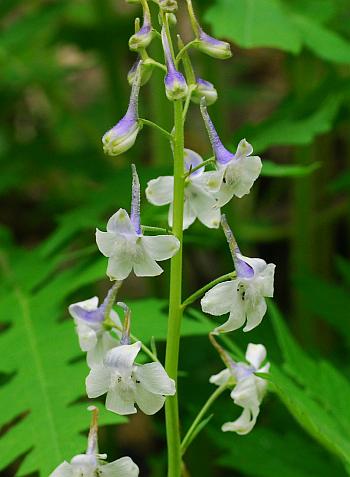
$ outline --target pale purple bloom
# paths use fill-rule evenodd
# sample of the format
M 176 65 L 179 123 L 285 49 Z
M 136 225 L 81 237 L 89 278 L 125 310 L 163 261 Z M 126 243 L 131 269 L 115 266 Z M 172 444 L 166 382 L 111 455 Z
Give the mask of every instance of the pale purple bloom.
M 229 318 L 225 323 L 214 330 L 214 333 L 227 332 L 235 330 L 246 324 L 242 331 L 249 331 L 259 325 L 265 315 L 267 308 L 265 297 L 272 297 L 274 290 L 274 280 L 275 264 L 268 264 L 263 260 L 259 258 L 251 258 L 243 256 L 239 249 L 231 231 L 223 217 L 222 222 L 225 233 L 230 246 L 237 275 L 235 279 L 217 284 L 207 292 L 201 301 L 202 311 L 216 316 L 220 316 L 229 313 Z
M 111 296 L 113 292 L 113 287 L 112 287 L 101 305 L 98 305 L 98 297 L 94 297 L 84 301 L 69 305 L 69 313 L 74 319 L 79 340 L 80 348 L 87 353 L 87 363 L 89 367 L 102 362 L 107 351 L 117 345 L 117 341 L 105 327 L 103 323 L 106 318 L 105 313 L 106 307 L 110 304 Z M 112 331 L 118 336 L 120 336 L 121 323 L 118 314 L 113 310 L 111 310 L 108 317 L 117 327 Z
M 98 247 L 102 254 L 109 258 L 107 270 L 107 275 L 113 280 L 124 280 L 134 270 L 135 276 L 155 276 L 160 274 L 164 271 L 156 262 L 171 258 L 179 249 L 179 241 L 174 235 L 143 236 L 140 221 L 140 185 L 135 166 L 133 166 L 133 179 L 131 212 L 130 216 L 124 209 L 120 209 L 108 220 L 106 233 L 96 229 L 96 240 Z
M 127 415 L 136 413 L 135 402 L 145 414 L 151 415 L 159 411 L 164 404 L 166 396 L 175 395 L 175 384 L 174 380 L 170 379 L 163 367 L 159 362 L 155 362 L 141 365 L 134 362 L 141 349 L 141 343 L 136 341 L 133 345 L 121 345 L 109 351 L 106 356 L 103 365 L 97 366 L 91 369 L 90 373 L 86 379 L 86 386 L 87 394 L 90 398 L 94 398 L 106 394 L 106 408 L 121 415 Z
M 166 90 L 166 94 L 169 100 L 178 100 L 182 99 L 187 96 L 188 91 L 188 87 L 185 79 L 182 73 L 178 71 L 175 67 L 170 48 L 165 28 L 163 25 L 161 34 L 162 38 L 162 42 L 163 46 L 167 69 L 167 73 L 164 80 Z
M 254 426 L 260 411 L 260 405 L 267 389 L 268 384 L 266 380 L 255 375 L 255 373 L 268 373 L 270 368 L 270 363 L 261 366 L 266 357 L 266 349 L 263 345 L 250 343 L 247 348 L 246 355 L 246 359 L 247 363 L 241 362 L 236 363 L 230 360 L 229 367 L 215 375 L 211 376 L 210 382 L 219 386 L 227 384 L 227 386 L 234 385 L 231 396 L 235 404 L 243 408 L 241 416 L 234 421 L 225 423 L 222 427 L 223 432 L 231 431 L 241 435 L 248 434 Z
M 207 34 L 199 27 L 199 32 L 198 39 L 199 41 L 194 45 L 201 51 L 207 54 L 212 57 L 220 59 L 229 59 L 232 55 L 229 43 L 219 40 Z
M 184 203 L 183 229 L 187 229 L 197 218 L 206 226 L 210 228 L 217 228 L 220 223 L 220 208 L 217 207 L 216 195 L 220 187 L 220 175 L 215 171 L 205 171 L 203 167 L 190 174 L 185 180 Z M 149 202 L 157 206 L 170 204 L 168 216 L 169 225 L 172 226 L 173 214 L 173 190 L 174 180 L 173 176 L 162 176 L 148 182 L 146 190 L 146 196 Z M 184 149 L 184 157 L 185 169 L 188 173 L 203 162 L 202 157 L 194 151 L 188 149 Z
M 140 89 L 141 77 L 141 72 L 142 62 L 139 62 L 137 71 L 132 86 L 129 104 L 126 114 L 115 126 L 105 133 L 102 139 L 103 147 L 105 153 L 114 156 L 120 155 L 125 152 L 133 146 L 136 140 L 140 127 L 138 119 L 138 98 Z
M 205 98 L 202 98 L 200 105 L 202 115 L 208 134 L 216 160 L 218 169 L 221 173 L 222 183 L 218 196 L 218 205 L 222 206 L 229 202 L 234 195 L 239 198 L 249 193 L 251 188 L 261 171 L 262 165 L 260 157 L 256 156 L 251 156 L 253 149 L 251 145 L 244 139 L 240 141 L 235 154 L 226 149 L 222 143 L 211 120 L 207 110 Z

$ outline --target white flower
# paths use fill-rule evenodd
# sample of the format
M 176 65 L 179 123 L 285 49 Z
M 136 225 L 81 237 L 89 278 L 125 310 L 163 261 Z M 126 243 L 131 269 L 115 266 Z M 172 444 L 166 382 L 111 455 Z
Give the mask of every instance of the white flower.
M 233 196 L 240 198 L 249 193 L 251 188 L 261 171 L 262 167 L 262 163 L 260 157 L 251 155 L 253 151 L 253 147 L 244 139 L 240 141 L 235 154 L 226 149 L 220 139 L 208 113 L 205 98 L 202 98 L 200 104 L 201 111 L 216 160 L 218 169 L 221 175 L 221 187 L 217 196 L 219 208 L 231 200 Z
M 218 208 L 217 195 L 221 182 L 221 176 L 215 171 L 206 171 L 202 168 L 190 174 L 187 178 L 185 183 L 184 200 L 184 208 L 183 229 L 187 229 L 197 218 L 206 226 L 210 228 L 217 228 L 220 223 L 220 209 Z M 170 204 L 168 217 L 169 225 L 172 226 L 173 212 L 173 194 L 174 180 L 173 176 L 163 176 L 149 181 L 146 191 L 146 196 L 149 202 L 157 206 Z M 199 154 L 189 149 L 185 149 L 185 164 L 187 172 L 201 164 L 203 160 Z
M 232 362 L 230 369 L 226 369 L 215 375 L 210 377 L 210 382 L 219 386 L 226 383 L 230 383 L 234 379 L 236 383 L 230 395 L 235 404 L 243 408 L 242 414 L 234 421 L 225 423 L 222 427 L 223 432 L 232 431 L 242 435 L 249 433 L 255 425 L 260 409 L 260 405 L 267 389 L 267 381 L 255 375 L 254 373 L 268 373 L 270 368 L 270 362 L 261 367 L 262 362 L 266 359 L 266 350 L 264 346 L 259 344 L 258 345 L 250 343 L 247 348 L 246 359 L 249 364 L 245 363 L 236 363 Z
M 65 461 L 61 464 L 51 473 L 49 477 L 93 477 L 97 476 L 106 477 L 137 477 L 139 474 L 139 467 L 134 463 L 130 457 L 123 457 L 111 463 L 100 463 L 96 456 L 94 455 L 81 454 L 74 457 L 73 458 L 70 463 Z
M 145 414 L 153 414 L 160 410 L 165 401 L 165 396 L 171 395 L 175 395 L 175 383 L 167 374 L 161 364 L 157 362 L 140 365 L 134 363 L 135 359 L 141 348 L 141 342 L 135 342 L 134 344 L 128 345 L 121 345 L 109 351 L 106 356 L 103 365 L 97 366 L 92 368 L 86 380 L 86 386 L 87 394 L 91 399 L 107 393 L 106 400 L 106 408 L 121 415 L 126 415 L 136 413 L 135 402 Z
M 273 297 L 273 287 L 275 264 L 267 264 L 264 260 L 257 258 L 249 258 L 237 253 L 237 258 L 245 263 L 250 267 L 251 273 L 244 275 L 237 273 L 236 279 L 220 283 L 207 292 L 201 301 L 202 310 L 207 313 L 217 316 L 230 313 L 228 320 L 222 325 L 216 328 L 214 332 L 227 332 L 235 330 L 246 324 L 242 331 L 247 332 L 259 325 L 262 320 L 267 308 L 265 297 Z
M 79 340 L 80 348 L 87 353 L 87 363 L 89 367 L 102 363 L 104 357 L 107 351 L 117 345 L 117 341 L 104 327 L 103 322 L 105 318 L 104 313 L 104 309 L 108 295 L 105 302 L 99 306 L 98 303 L 99 301 L 97 296 L 84 301 L 75 303 L 69 306 L 69 313 L 74 319 Z M 119 331 L 122 327 L 118 314 L 111 309 L 109 317 L 116 325 Z M 113 331 L 120 337 L 120 332 L 115 329 Z
M 245 257 L 241 253 L 223 215 L 222 222 L 224 230 L 230 245 L 237 276 L 235 279 L 217 284 L 205 294 L 201 301 L 202 311 L 217 316 L 230 313 L 227 321 L 222 325 L 216 328 L 213 332 L 227 332 L 235 330 L 246 324 L 242 331 L 248 332 L 260 324 L 266 312 L 267 307 L 265 297 L 272 297 L 274 290 L 274 279 L 275 265 L 266 263 L 263 259 Z
M 164 271 L 157 263 L 157 261 L 167 260 L 177 253 L 180 245 L 179 241 L 174 235 L 143 236 L 140 223 L 140 187 L 138 178 L 135 167 L 133 165 L 133 186 L 131 218 L 124 209 L 120 209 L 108 220 L 106 233 L 96 229 L 96 239 L 97 245 L 102 254 L 109 258 L 107 270 L 107 275 L 113 280 L 125 280 L 133 269 L 136 276 L 155 276 L 160 274 Z

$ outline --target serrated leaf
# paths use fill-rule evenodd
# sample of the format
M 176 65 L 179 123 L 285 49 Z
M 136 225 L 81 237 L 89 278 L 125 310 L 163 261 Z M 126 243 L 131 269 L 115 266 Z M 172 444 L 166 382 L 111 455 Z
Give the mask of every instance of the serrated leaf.
M 276 366 L 272 366 L 271 380 L 275 385 L 279 396 L 294 417 L 306 431 L 327 449 L 339 457 L 344 463 L 349 464 L 350 460 L 350 433 L 348 424 L 350 420 L 350 409 L 348 405 L 350 397 L 350 382 L 337 370 L 330 363 L 323 361 L 316 361 L 309 357 L 297 344 L 288 331 L 276 306 L 270 302 L 269 311 L 278 341 L 284 357 L 284 371 Z
M 1 468 L 5 467 L 23 453 L 28 453 L 16 475 L 23 476 L 38 471 L 41 476 L 47 476 L 59 463 L 75 454 L 83 451 L 86 445 L 85 438 L 80 433 L 88 428 L 89 416 L 85 409 L 88 404 L 76 403 L 79 398 L 85 396 L 84 381 L 87 371 L 84 360 L 69 364 L 77 355 L 76 338 L 71 321 L 61 321 L 63 302 L 68 295 L 79 287 L 101 277 L 101 267 L 85 263 L 84 268 L 78 267 L 65 270 L 50 280 L 46 280 L 47 274 L 53 270 L 37 251 L 27 252 L 32 275 L 36 279 L 23 282 L 21 263 L 12 262 L 2 253 L 1 260 L 1 267 L 7 279 L 6 288 L 0 296 L 1 323 L 9 325 L 0 335 L 2 354 L 0 371 L 11 378 L 2 386 L 0 394 L 0 406 L 4 411 L 0 417 L 0 426 L 11 423 L 14 419 L 22 417 L 1 436 L 0 442 Z M 101 424 L 125 422 L 123 418 L 103 411 L 101 415 Z

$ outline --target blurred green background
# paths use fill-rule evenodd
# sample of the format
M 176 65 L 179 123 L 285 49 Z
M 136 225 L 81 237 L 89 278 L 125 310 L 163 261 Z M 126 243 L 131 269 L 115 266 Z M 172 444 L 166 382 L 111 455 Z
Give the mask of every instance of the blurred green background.
M 47 374 L 52 373 L 48 394 L 56 396 L 61 438 L 71 451 L 66 460 L 84 449 L 68 444 L 72 434 L 87 428 L 86 402 L 82 399 L 86 370 L 66 308 L 68 304 L 97 294 L 102 298 L 109 285 L 104 273 L 106 264 L 94 244 L 94 227 L 104 227 L 107 218 L 120 207 L 130 207 L 130 162 L 136 162 L 143 188 L 149 179 L 171 172 L 172 158 L 169 146 L 158 133 L 144 127 L 133 149 L 119 158 L 103 156 L 101 135 L 121 118 L 126 109 L 130 90 L 125 76 L 136 58 L 126 47 L 140 9 L 121 0 L 2 0 L 0 4 L 0 270 L 2 281 L 0 296 L 0 346 L 3 350 L 0 365 L 0 405 L 0 476 L 33 475 L 48 453 L 43 435 L 46 419 L 30 421 L 43 403 L 36 402 L 36 379 L 30 357 L 38 346 Z M 245 255 L 258 256 L 276 264 L 275 300 L 304 351 L 313 356 L 326 358 L 336 369 L 349 377 L 350 259 L 350 12 L 348 0 L 197 0 L 196 9 L 206 31 L 232 42 L 233 58 L 223 63 L 195 52 L 191 56 L 198 75 L 216 84 L 220 99 L 209 109 L 224 144 L 233 149 L 244 136 L 264 161 L 263 173 L 248 197 L 234 201 L 224 209 Z M 189 476 L 305 477 L 348 475 L 344 467 L 301 428 L 273 393 L 264 402 L 257 427 L 248 437 L 220 433 L 221 424 L 239 414 L 227 395 L 218 402 L 213 419 L 191 448 L 187 460 Z M 163 413 L 152 419 L 139 413 L 127 424 L 103 429 L 100 450 L 108 452 L 110 460 L 129 453 L 139 465 L 143 476 L 163 476 L 165 462 Z M 205 336 L 209 324 L 198 330 L 190 319 L 181 350 L 182 375 L 179 386 L 184 430 L 211 390 L 207 378 L 222 367 Z M 186 231 L 184 297 L 214 278 L 232 270 L 232 262 L 221 231 L 208 230 L 198 223 Z M 169 265 L 165 264 L 165 274 L 152 280 L 129 277 L 120 294 L 124 301 L 139 299 L 135 321 L 143 322 L 141 335 L 148 339 L 165 315 Z M 141 115 L 171 130 L 172 109 L 164 94 L 162 74 L 157 69 L 140 94 Z M 248 341 L 265 343 L 270 359 L 281 362 L 281 352 L 268 315 L 260 328 L 247 335 L 237 331 L 231 338 L 243 348 Z M 192 105 L 187 124 L 186 145 L 207 158 L 212 154 L 197 106 Z M 150 207 L 143 195 L 142 224 L 166 226 L 167 209 Z M 184 1 L 179 0 L 178 28 L 186 41 L 192 38 Z M 160 44 L 154 40 L 148 53 L 161 61 Z M 61 395 L 56 372 L 64 382 L 71 380 L 70 390 Z M 79 423 L 65 406 L 78 402 Z M 163 351 L 163 330 L 157 340 L 160 355 Z M 108 416 L 103 422 L 118 422 L 118 416 Z M 53 457 L 47 469 L 60 463 Z M 28 333 L 30 319 L 34 330 Z

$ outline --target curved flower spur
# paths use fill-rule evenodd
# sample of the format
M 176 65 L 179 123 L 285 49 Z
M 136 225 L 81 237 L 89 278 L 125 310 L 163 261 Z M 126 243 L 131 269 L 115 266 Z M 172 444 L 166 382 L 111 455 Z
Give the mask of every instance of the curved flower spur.
M 245 354 L 246 362 L 234 362 L 230 356 L 215 340 L 213 336 L 210 337 L 212 343 L 219 352 L 226 365 L 225 369 L 219 373 L 210 377 L 210 382 L 218 386 L 222 386 L 233 387 L 230 395 L 235 404 L 243 408 L 242 414 L 234 421 L 224 423 L 221 430 L 225 432 L 230 431 L 242 435 L 248 434 L 253 429 L 260 411 L 260 405 L 267 390 L 268 382 L 264 379 L 255 375 L 255 373 L 268 373 L 270 368 L 270 363 L 262 364 L 266 358 L 266 348 L 261 344 L 257 344 L 249 343 Z
M 135 165 L 132 165 L 132 174 L 133 178 L 132 187 L 132 197 L 131 212 L 130 217 L 125 209 L 120 209 L 108 220 L 106 233 L 96 229 L 96 239 L 97 245 L 102 254 L 109 258 L 108 262 L 107 273 L 111 280 L 125 280 L 133 269 L 136 276 L 155 276 L 160 274 L 164 271 L 157 263 L 157 261 L 167 260 L 176 254 L 180 246 L 179 241 L 174 235 L 143 236 L 140 220 L 140 184 Z
M 221 174 L 221 187 L 217 197 L 219 206 L 223 206 L 231 200 L 233 196 L 240 198 L 249 193 L 251 188 L 261 172 L 262 166 L 261 160 L 259 156 L 251 156 L 253 149 L 251 145 L 244 139 L 240 141 L 235 154 L 232 153 L 225 148 L 219 137 L 208 113 L 205 98 L 202 98 L 200 105 L 201 112 L 208 134 L 216 160 L 218 170 Z
M 185 173 L 186 173 L 184 197 L 184 206 L 183 229 L 187 229 L 197 219 L 209 228 L 218 228 L 220 223 L 220 218 L 221 212 L 217 205 L 216 195 L 220 187 L 220 177 L 216 171 L 204 171 L 205 167 L 202 157 L 194 151 L 185 148 L 184 153 Z M 146 190 L 146 196 L 149 202 L 158 206 L 170 204 L 168 216 L 169 225 L 172 226 L 173 208 L 173 190 L 174 180 L 173 176 L 162 176 L 148 182 Z
M 93 398 L 106 394 L 106 409 L 122 415 L 136 414 L 135 402 L 145 414 L 152 415 L 159 411 L 164 404 L 166 396 L 171 396 L 175 394 L 175 381 L 169 378 L 162 365 L 158 362 L 143 364 L 135 363 L 136 358 L 141 349 L 141 341 L 130 344 L 130 311 L 124 303 L 117 303 L 125 309 L 125 317 L 123 333 L 120 345 L 108 351 L 102 364 L 93 367 L 86 379 L 86 389 L 88 397 Z
M 105 477 L 138 477 L 139 473 L 139 468 L 130 457 L 123 457 L 110 463 L 105 462 L 107 455 L 98 453 L 98 410 L 95 406 L 91 406 L 87 409 L 93 412 L 88 440 L 87 451 L 85 454 L 81 454 L 74 456 L 70 462 L 64 461 L 51 473 L 49 477 L 92 477 L 96 476 Z
M 243 256 L 240 251 L 231 230 L 228 225 L 224 214 L 221 220 L 221 224 L 229 244 L 236 272 L 237 278 L 220 283 L 208 291 L 201 301 L 202 311 L 217 316 L 230 313 L 229 318 L 225 323 L 214 330 L 214 333 L 227 332 L 235 330 L 246 324 L 242 331 L 249 331 L 259 325 L 265 315 L 267 307 L 265 297 L 272 297 L 274 289 L 274 278 L 275 264 L 268 264 L 263 260 L 259 258 L 251 258 Z

